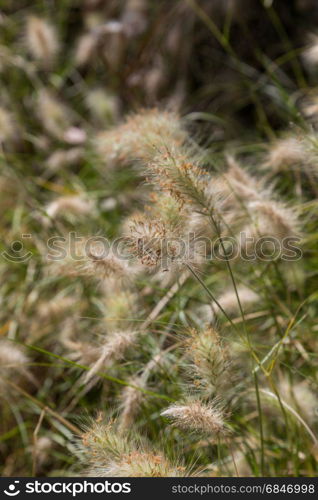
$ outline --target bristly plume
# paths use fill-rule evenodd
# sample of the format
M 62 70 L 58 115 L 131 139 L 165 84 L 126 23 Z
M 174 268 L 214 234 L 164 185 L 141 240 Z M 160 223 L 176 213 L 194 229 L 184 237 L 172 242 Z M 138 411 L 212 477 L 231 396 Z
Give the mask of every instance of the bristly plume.
M 42 322 L 43 320 L 50 321 L 54 321 L 54 319 L 60 319 L 64 315 L 68 314 L 72 311 L 74 311 L 75 306 L 79 307 L 79 303 L 76 297 L 66 296 L 60 296 L 47 301 L 40 302 L 37 308 L 37 313 Z
M 168 227 L 172 228 L 180 234 L 184 231 L 190 221 L 191 210 L 187 207 L 181 208 L 179 203 L 168 193 L 156 192 L 152 192 L 149 197 L 151 202 L 146 207 L 148 212 L 152 219 L 159 219 Z
M 54 173 L 59 171 L 66 167 L 75 166 L 80 165 L 84 157 L 84 149 L 81 147 L 72 147 L 67 150 L 61 149 L 55 149 L 53 153 L 47 158 L 46 164 L 48 171 Z
M 48 271 L 49 275 L 56 274 L 70 276 L 82 276 L 98 280 L 115 279 L 124 282 L 128 282 L 134 276 L 135 270 L 126 259 L 117 257 L 113 251 L 107 247 L 107 240 L 91 237 L 93 239 L 85 238 L 75 241 L 70 238 L 66 239 L 61 250 L 61 255 L 58 259 L 53 255 L 49 254 L 48 259 L 49 262 Z
M 98 38 L 95 33 L 89 32 L 81 35 L 77 41 L 77 44 L 74 57 L 76 66 L 84 66 L 90 62 L 95 55 L 97 49 L 98 43 Z
M 312 159 L 312 156 L 302 137 L 289 136 L 279 139 L 273 143 L 270 147 L 263 166 L 267 169 L 271 170 L 275 173 L 284 170 L 289 170 L 297 165 L 301 168 L 311 163 Z
M 35 16 L 31 16 L 27 19 L 26 34 L 26 41 L 27 47 L 32 57 L 40 63 L 44 67 L 49 67 L 55 59 L 59 49 L 59 45 L 55 28 L 48 21 Z
M 128 431 L 134 423 L 139 412 L 144 396 L 144 392 L 143 390 L 147 388 L 147 382 L 151 374 L 159 370 L 166 362 L 165 351 L 160 351 L 147 363 L 143 369 L 142 373 L 129 379 L 130 386 L 127 386 L 123 391 L 121 397 L 121 403 L 120 408 L 121 412 L 118 420 L 119 422 L 119 429 L 122 431 Z
M 281 239 L 288 237 L 297 237 L 300 233 L 299 222 L 296 210 L 291 207 L 287 207 L 284 203 L 272 200 L 268 200 L 250 202 L 248 208 L 252 218 L 255 222 L 255 232 L 262 236 L 272 236 Z
M 0 394 L 9 392 L 5 380 L 6 379 L 13 381 L 22 377 L 26 378 L 32 382 L 34 382 L 33 378 L 27 366 L 30 362 L 30 360 L 21 347 L 7 340 L 4 339 L 0 341 Z
M 268 196 L 270 193 L 270 188 L 265 188 L 263 178 L 257 178 L 249 173 L 247 169 L 243 169 L 234 157 L 228 155 L 227 158 L 228 169 L 222 177 L 225 181 L 232 192 L 232 196 L 230 196 L 231 201 L 234 202 L 233 208 L 240 208 L 241 204 L 257 199 L 262 199 L 264 195 Z M 236 200 L 233 200 L 233 193 L 235 196 Z
M 239 313 L 240 311 L 236 294 L 232 286 L 232 288 L 226 290 L 218 297 L 218 301 L 226 312 L 229 314 Z M 237 292 L 239 296 L 240 302 L 243 308 L 244 309 L 249 307 L 259 301 L 260 301 L 260 296 L 251 289 L 243 285 L 239 285 L 241 286 L 237 286 Z
M 302 55 L 303 59 L 305 63 L 308 67 L 309 69 L 313 69 L 317 68 L 318 62 L 318 35 L 312 33 L 310 36 L 310 42 L 309 44 L 303 52 Z
M 206 211 L 210 202 L 206 192 L 206 186 L 209 179 L 208 173 L 199 166 L 190 149 L 186 147 L 163 147 L 148 165 L 148 174 L 149 182 L 164 192 L 168 193 L 179 203 L 180 207 L 189 204 L 191 207 L 200 211 Z
M 132 385 L 126 387 L 123 391 L 121 397 L 121 411 L 119 419 L 119 429 L 122 431 L 126 431 L 131 428 L 135 421 L 136 416 L 140 408 L 144 395 L 141 389 L 145 389 L 145 383 L 142 377 L 134 377 L 129 380 L 129 383 Z
M 65 132 L 69 127 L 71 123 L 70 118 L 70 110 L 51 92 L 44 88 L 38 92 L 37 99 L 37 113 L 39 121 L 41 122 L 45 130 L 55 138 L 59 140 L 63 140 L 63 136 Z
M 222 341 L 217 331 L 211 326 L 199 331 L 191 329 L 189 333 L 189 337 L 186 341 L 186 351 L 188 356 L 192 362 L 191 368 L 194 378 L 194 384 L 207 395 L 212 396 L 224 396 L 224 393 L 232 382 L 229 353 L 226 347 Z
M 88 468 L 84 471 L 85 475 L 101 477 L 171 477 L 187 475 L 185 469 L 177 464 L 172 464 L 162 453 L 151 449 L 139 439 L 135 436 L 133 439 L 129 433 L 123 434 L 119 432 L 116 422 L 112 421 L 106 424 L 95 421 L 82 436 L 82 443 L 81 450 L 84 456 L 84 461 L 88 464 Z
M 99 371 L 104 369 L 110 366 L 115 362 L 124 357 L 127 350 L 135 344 L 137 335 L 137 332 L 131 331 L 123 331 L 121 332 L 114 332 L 109 335 L 104 343 L 98 350 L 98 358 L 91 368 L 85 375 L 84 382 L 86 383 L 92 379 Z
M 141 215 L 132 220 L 130 226 L 130 232 L 125 238 L 126 244 L 132 257 L 136 258 L 142 265 L 146 269 L 153 272 L 162 271 L 169 271 L 172 273 L 182 268 L 186 264 L 199 265 L 202 258 L 195 247 L 194 233 L 182 233 L 181 228 L 169 226 L 159 219 L 150 219 Z
M 73 195 L 71 196 L 62 196 L 53 201 L 46 207 L 46 211 L 49 217 L 54 219 L 54 218 L 62 215 L 66 216 L 69 214 L 77 216 L 93 214 L 94 210 L 94 206 L 93 202 L 80 195 Z
M 185 141 L 187 136 L 181 124 L 180 118 L 174 113 L 153 109 L 151 110 L 143 110 L 138 113 L 132 115 L 121 125 L 112 130 L 103 132 L 99 134 L 96 140 L 96 147 L 99 154 L 104 160 L 108 166 L 132 164 L 138 160 L 139 164 L 146 166 L 147 162 L 152 161 L 160 150 L 174 148 L 180 145 Z
M 183 404 L 176 404 L 172 405 L 165 410 L 161 412 L 161 415 L 172 419 L 175 425 L 183 429 L 199 432 L 213 436 L 224 436 L 228 433 L 228 429 L 225 423 L 224 413 L 219 404 L 215 403 L 205 404 L 199 401 L 193 400 L 194 401 L 189 401 Z
M 118 257 L 110 250 L 105 256 L 100 254 L 98 251 L 93 248 L 88 251 L 88 258 L 87 262 L 83 265 L 83 273 L 100 278 L 119 278 L 124 280 L 129 278 L 129 277 L 133 276 L 134 270 L 128 265 L 127 261 Z
M 114 277 L 113 279 L 108 279 L 107 281 L 103 282 L 101 287 L 104 294 L 101 301 L 102 305 L 103 319 L 109 331 L 120 330 L 127 328 L 133 318 L 138 317 L 138 295 L 126 285 L 129 283 L 120 281 Z
M 126 239 L 128 248 L 131 250 L 133 256 L 137 257 L 140 261 L 142 265 L 151 269 L 159 266 L 164 257 L 164 243 L 167 239 L 167 227 L 163 224 L 161 220 L 149 220 L 145 217 L 140 216 L 139 218 L 132 220 L 130 227 L 130 233 Z
M 93 117 L 98 120 L 99 123 L 113 124 L 118 121 L 119 113 L 120 101 L 118 97 L 114 94 L 105 90 L 104 88 L 98 87 L 90 90 L 88 92 L 85 99 L 86 105 Z

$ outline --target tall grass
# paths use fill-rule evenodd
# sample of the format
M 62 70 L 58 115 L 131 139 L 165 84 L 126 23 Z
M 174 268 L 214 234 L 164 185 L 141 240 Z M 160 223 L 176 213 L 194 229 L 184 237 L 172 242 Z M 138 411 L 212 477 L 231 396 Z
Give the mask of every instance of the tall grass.
M 2 475 L 195 476 L 312 476 L 317 474 L 318 441 L 317 360 L 317 138 L 317 39 L 307 33 L 308 13 L 303 2 L 292 2 L 288 10 L 284 2 L 213 2 L 180 0 L 173 5 L 143 0 L 116 2 L 64 0 L 53 5 L 6 2 L 1 15 L 0 62 L 1 259 L 0 390 L 0 468 Z M 268 31 L 267 47 L 253 24 L 256 9 Z M 291 29 L 296 14 L 300 20 L 297 34 Z

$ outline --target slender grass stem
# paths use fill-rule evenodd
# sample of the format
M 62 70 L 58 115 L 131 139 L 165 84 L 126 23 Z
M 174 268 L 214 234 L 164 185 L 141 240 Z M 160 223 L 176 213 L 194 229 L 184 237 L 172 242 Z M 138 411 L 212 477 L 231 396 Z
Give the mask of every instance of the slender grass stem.
M 261 439 L 261 472 L 262 476 L 265 476 L 265 463 L 264 442 L 263 421 L 261 403 L 259 391 L 258 380 L 257 374 L 254 371 L 254 379 L 255 389 L 257 404 L 259 419 L 260 441 Z
M 233 322 L 219 302 L 217 300 L 210 290 L 206 285 L 204 282 L 191 266 L 189 264 L 185 264 L 185 265 L 196 279 L 202 286 L 212 300 L 217 306 L 229 322 L 233 328 L 237 331 L 237 327 Z

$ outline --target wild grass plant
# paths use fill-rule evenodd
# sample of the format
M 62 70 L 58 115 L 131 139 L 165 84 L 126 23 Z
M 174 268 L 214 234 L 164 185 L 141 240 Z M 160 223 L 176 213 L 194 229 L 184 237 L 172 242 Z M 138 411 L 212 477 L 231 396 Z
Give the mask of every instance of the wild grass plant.
M 317 297 L 317 193 L 318 189 L 317 82 L 318 47 L 315 26 L 318 16 L 311 1 L 286 2 L 181 0 L 174 3 L 145 1 L 62 0 L 54 3 L 5 1 L 0 16 L 0 162 L 1 255 L 0 394 L 0 471 L 3 476 L 31 476 L 84 475 L 97 476 L 316 476 L 318 456 Z M 255 23 L 255 15 L 267 29 L 266 44 Z M 297 15 L 298 30 L 292 30 Z

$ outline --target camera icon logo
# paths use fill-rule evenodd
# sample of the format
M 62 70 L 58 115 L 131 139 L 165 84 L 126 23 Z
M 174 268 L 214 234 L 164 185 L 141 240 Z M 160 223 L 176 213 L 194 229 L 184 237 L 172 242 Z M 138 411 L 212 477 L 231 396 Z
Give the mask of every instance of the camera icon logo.
M 24 246 L 22 241 L 18 240 L 14 241 L 13 241 L 7 251 L 2 252 L 1 254 L 3 258 L 10 262 L 19 263 L 24 263 L 28 261 L 32 256 L 32 252 L 28 252 L 24 250 Z M 32 237 L 31 234 L 23 234 L 21 239 L 25 239 L 25 238 L 29 239 Z
M 18 484 L 21 482 L 18 480 L 16 480 L 8 486 L 8 490 L 10 491 L 4 490 L 4 494 L 8 496 L 15 496 L 19 494 L 20 492 L 21 491 L 16 489 L 16 484 Z

